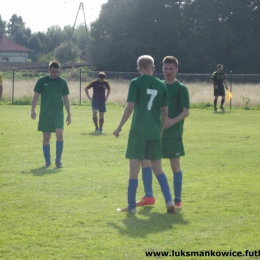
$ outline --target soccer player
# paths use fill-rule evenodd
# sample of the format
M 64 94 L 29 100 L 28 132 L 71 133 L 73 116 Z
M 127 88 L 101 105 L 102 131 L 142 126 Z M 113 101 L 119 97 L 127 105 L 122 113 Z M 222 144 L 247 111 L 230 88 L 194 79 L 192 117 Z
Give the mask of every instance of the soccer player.
M 128 206 L 125 208 L 117 210 L 120 212 L 136 212 L 136 192 L 138 184 L 138 175 L 140 168 L 142 159 L 151 160 L 151 165 L 159 183 L 167 206 L 167 213 L 175 214 L 175 210 L 174 203 L 173 203 L 167 178 L 162 169 L 161 160 L 162 156 L 161 149 L 161 138 L 168 114 L 168 98 L 166 85 L 152 74 L 155 68 L 153 57 L 146 55 L 139 57 L 137 61 L 138 70 L 141 76 L 131 81 L 128 93 L 127 104 L 119 124 L 113 134 L 118 138 L 123 126 L 129 118 L 133 111 L 134 111 L 132 122 L 129 134 L 126 156 L 129 160 L 130 171 L 128 185 Z
M 184 120 L 189 114 L 189 108 L 190 104 L 188 91 L 185 85 L 176 79 L 176 75 L 178 71 L 178 60 L 172 56 L 166 56 L 163 60 L 163 71 L 166 85 L 168 90 L 169 104 L 168 110 L 169 116 L 167 120 L 162 140 L 162 150 L 163 158 L 168 158 L 172 169 L 173 175 L 174 203 L 176 208 L 182 208 L 182 200 L 181 196 L 182 192 L 182 172 L 180 162 L 180 157 L 185 155 L 183 143 L 182 139 Z M 149 161 L 145 160 L 142 163 L 142 173 L 145 195 L 136 205 L 139 206 L 151 205 L 155 203 L 155 199 L 153 195 L 152 184 L 152 170 Z
M 51 133 L 54 132 L 56 133 L 56 158 L 55 163 L 57 168 L 62 168 L 61 158 L 63 149 L 63 130 L 64 122 L 63 107 L 64 103 L 67 113 L 66 123 L 69 125 L 71 122 L 70 103 L 68 98 L 69 92 L 66 80 L 59 76 L 60 72 L 60 63 L 53 61 L 49 63 L 49 75 L 44 76 L 38 79 L 34 89 L 34 95 L 32 100 L 31 111 L 31 118 L 36 120 L 36 114 L 35 109 L 39 95 L 41 95 L 41 101 L 39 121 L 38 126 L 38 131 L 43 131 L 43 151 L 45 159 L 46 164 L 44 165 L 47 167 L 51 165 L 50 147 L 50 143 Z
M 109 83 L 106 79 L 105 81 L 106 74 L 103 72 L 99 72 L 98 77 L 98 79 L 91 82 L 85 87 L 85 91 L 88 98 L 92 103 L 93 116 L 93 120 L 95 127 L 95 132 L 103 132 L 104 116 L 105 111 L 106 113 L 106 106 L 105 102 L 106 102 L 111 91 Z M 93 94 L 91 98 L 88 90 L 93 87 Z M 98 120 L 97 115 L 98 110 L 99 112 L 99 120 Z M 107 88 L 107 94 L 104 93 Z M 99 128 L 98 126 L 98 122 L 99 121 Z
M 213 72 L 211 79 L 214 89 L 214 97 L 215 95 L 214 104 L 214 111 L 216 112 L 218 111 L 217 106 L 218 96 L 222 96 L 221 105 L 220 107 L 224 113 L 225 111 L 225 110 L 223 106 L 225 101 L 225 95 L 224 84 L 225 86 L 225 87 L 228 91 L 227 81 L 226 83 L 225 75 L 223 72 L 223 66 L 222 64 L 218 64 L 217 67 L 217 71 Z
M 3 82 L 2 84 L 3 80 L 2 82 L 2 77 L 0 73 L 0 102 L 1 102 L 3 90 Z

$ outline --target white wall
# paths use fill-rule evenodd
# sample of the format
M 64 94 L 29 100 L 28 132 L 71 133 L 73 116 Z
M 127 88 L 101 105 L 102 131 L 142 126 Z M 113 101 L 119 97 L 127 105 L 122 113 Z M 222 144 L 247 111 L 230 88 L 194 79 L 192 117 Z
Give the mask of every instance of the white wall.
M 0 51 L 0 62 L 5 62 L 7 58 L 8 60 L 8 62 L 26 62 L 27 60 L 27 56 L 28 56 L 27 52 L 6 52 Z

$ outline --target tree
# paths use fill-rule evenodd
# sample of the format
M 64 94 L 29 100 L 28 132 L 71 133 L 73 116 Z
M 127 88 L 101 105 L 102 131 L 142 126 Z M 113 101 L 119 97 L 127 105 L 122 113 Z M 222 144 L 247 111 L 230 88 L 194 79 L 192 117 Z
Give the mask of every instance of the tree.
M 0 14 L 0 31 L 1 33 L 5 33 L 6 29 L 6 22 L 2 20 L 2 18 Z
M 64 42 L 59 45 L 59 46 L 54 49 L 56 59 L 60 62 L 74 62 L 78 60 L 80 56 L 80 51 L 77 45 L 73 44 L 70 44 L 70 42 Z
M 157 70 L 161 71 L 161 59 L 167 55 L 175 55 L 179 60 L 181 72 L 208 73 L 215 69 L 216 63 L 224 63 L 226 70 L 241 71 L 242 67 L 249 73 L 254 72 L 242 65 L 237 53 L 241 53 L 241 57 L 251 56 L 252 52 L 249 47 L 249 41 L 256 54 L 260 49 L 260 32 L 259 28 L 260 18 L 260 0 L 182 0 L 144 0 L 140 1 L 130 0 L 109 0 L 102 7 L 99 18 L 91 26 L 91 36 L 93 40 L 92 48 L 96 65 L 99 69 L 108 70 L 130 71 L 134 69 L 136 58 L 141 54 L 151 54 L 155 59 Z M 254 58 L 253 69 L 256 74 L 258 64 Z
M 37 35 L 33 34 L 35 35 L 32 35 L 29 39 L 27 44 L 28 48 L 29 48 L 34 51 L 29 53 L 29 58 L 34 62 L 36 62 L 38 59 L 38 57 L 41 51 L 41 44 L 40 40 L 37 36 Z
M 48 52 L 52 51 L 53 50 L 57 47 L 63 42 L 66 37 L 61 28 L 62 27 L 55 25 L 57 26 L 52 26 L 47 29 L 46 36 L 47 40 L 45 43 L 45 51 Z

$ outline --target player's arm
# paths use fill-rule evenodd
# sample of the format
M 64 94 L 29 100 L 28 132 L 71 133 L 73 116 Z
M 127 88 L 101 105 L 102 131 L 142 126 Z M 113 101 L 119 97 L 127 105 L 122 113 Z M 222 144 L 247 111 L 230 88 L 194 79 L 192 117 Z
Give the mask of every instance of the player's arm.
M 135 105 L 136 104 L 132 102 L 128 102 L 127 105 L 124 110 L 122 117 L 118 126 L 113 133 L 116 137 L 119 137 L 119 133 L 122 129 L 123 125 L 124 125 L 131 115 L 134 109 Z
M 65 95 L 64 97 L 63 95 L 63 99 L 65 107 L 67 112 L 67 115 L 66 122 L 68 126 L 71 122 L 71 118 L 70 107 L 70 102 L 68 96 L 69 95 Z
M 211 83 L 213 84 L 213 88 L 214 86 L 217 90 L 218 88 L 218 87 L 215 83 L 214 79 L 211 79 Z
M 91 82 L 90 84 L 88 84 L 85 88 L 85 92 L 89 100 L 92 101 L 92 97 L 90 97 L 89 92 L 90 91 L 88 91 L 90 87 L 92 87 L 91 83 L 92 84 Z
M 226 79 L 224 79 L 223 82 L 224 84 L 226 89 L 228 90 L 228 88 Z
M 164 106 L 163 108 L 162 106 L 162 118 L 161 116 L 162 120 L 161 119 L 162 122 L 162 135 L 167 121 L 168 115 L 168 106 Z
M 31 117 L 32 119 L 36 119 L 36 115 L 35 108 L 37 104 L 38 99 L 40 94 L 36 92 L 35 91 L 33 98 L 32 97 L 31 108 Z
M 189 109 L 188 107 L 184 107 L 181 113 L 176 117 L 171 119 L 169 117 L 168 119 L 166 123 L 165 129 L 166 128 L 168 128 L 177 123 L 185 118 L 189 115 Z
M 111 89 L 109 87 L 107 90 L 107 94 L 105 98 L 105 101 L 107 101 L 109 94 L 110 96 Z

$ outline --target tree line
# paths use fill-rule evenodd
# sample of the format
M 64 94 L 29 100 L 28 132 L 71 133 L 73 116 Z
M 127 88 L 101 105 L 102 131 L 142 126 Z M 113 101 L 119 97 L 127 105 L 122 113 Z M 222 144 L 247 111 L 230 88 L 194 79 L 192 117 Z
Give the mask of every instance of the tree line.
M 55 26 L 48 28 L 46 32 L 31 33 L 30 28 L 26 27 L 21 16 L 14 14 L 8 22 L 3 21 L 0 15 L 0 30 L 4 31 L 6 36 L 14 41 L 31 49 L 29 57 L 32 61 L 47 61 L 54 58 L 61 62 L 78 61 L 85 61 L 95 65 L 97 70 L 114 71 L 135 71 L 137 57 L 144 54 L 148 54 L 154 57 L 157 70 L 161 71 L 161 59 L 167 55 L 175 55 L 179 61 L 179 70 L 183 73 L 208 73 L 215 69 L 217 64 L 224 64 L 225 71 L 233 70 L 233 73 L 258 74 L 260 66 L 260 0 L 138 0 L 109 0 L 102 6 L 99 18 L 87 28 L 83 25 L 79 25 L 75 30 L 69 25 L 62 28 Z

